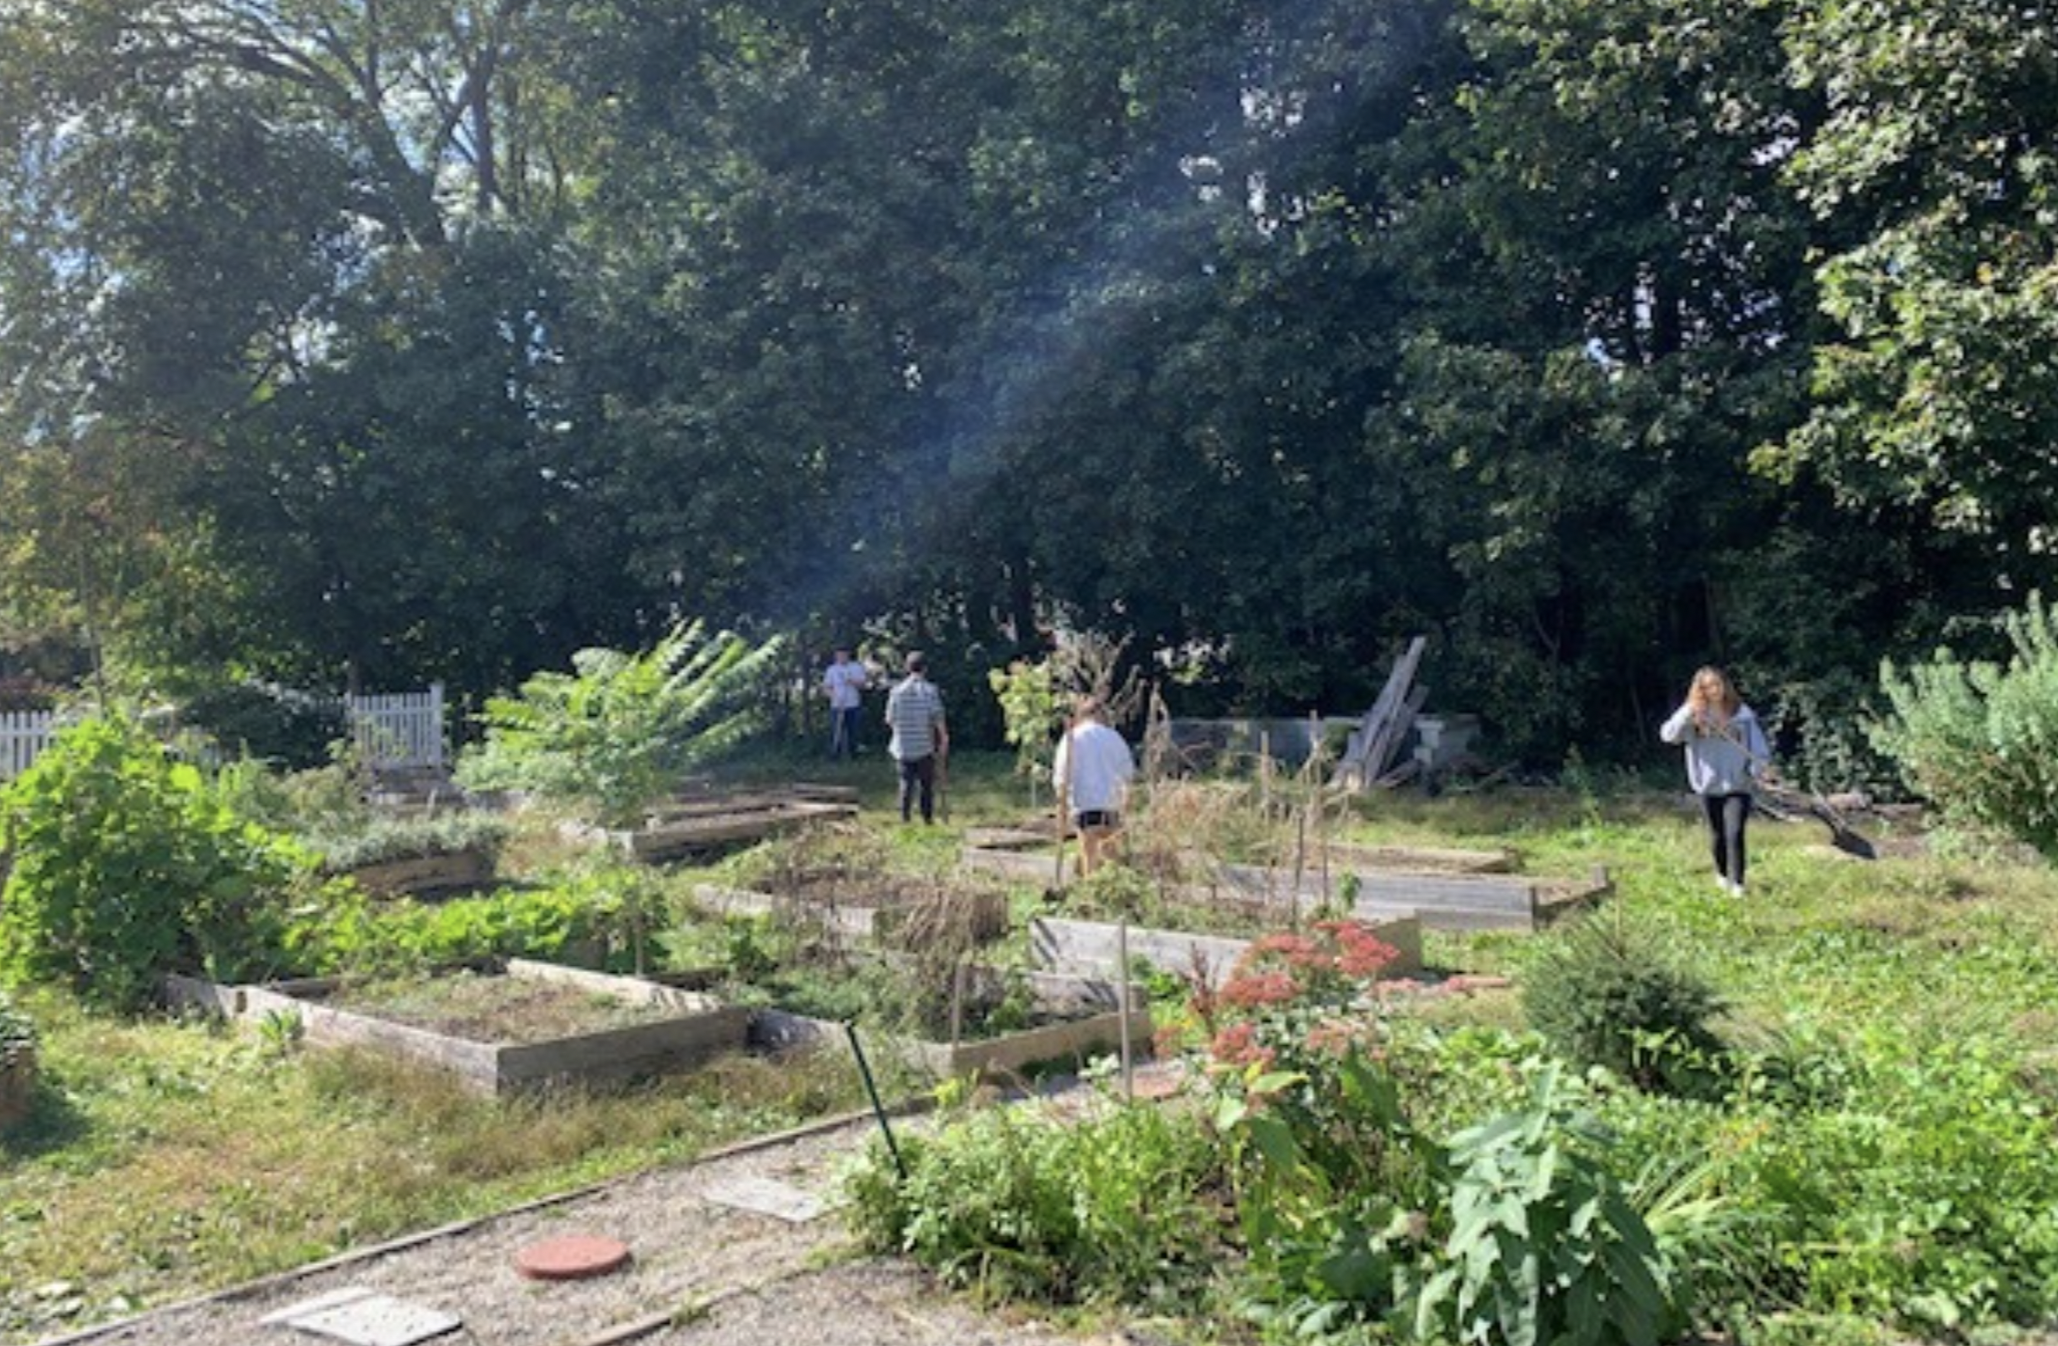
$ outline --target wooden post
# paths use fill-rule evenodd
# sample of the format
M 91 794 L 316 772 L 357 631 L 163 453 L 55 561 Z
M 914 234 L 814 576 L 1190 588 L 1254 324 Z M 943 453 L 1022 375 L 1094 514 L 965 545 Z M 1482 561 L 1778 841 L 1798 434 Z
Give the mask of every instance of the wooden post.
M 1132 1045 L 1130 1035 L 1131 1000 L 1130 995 L 1128 943 L 1128 923 L 1125 917 L 1117 927 L 1117 978 L 1118 1012 L 1120 1019 L 1120 1066 L 1125 1101 L 1134 1102 Z
M 1268 820 L 1272 817 L 1272 760 L 1269 730 L 1260 730 L 1260 772 L 1261 816 Z

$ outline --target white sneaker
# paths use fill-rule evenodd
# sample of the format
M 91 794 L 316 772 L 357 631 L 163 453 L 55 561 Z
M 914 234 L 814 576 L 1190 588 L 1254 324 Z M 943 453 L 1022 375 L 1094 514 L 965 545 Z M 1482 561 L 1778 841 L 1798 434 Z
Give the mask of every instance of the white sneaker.
M 1745 895 L 1745 885 L 1739 882 L 1725 880 L 1725 887 L 1730 896 L 1740 898 Z

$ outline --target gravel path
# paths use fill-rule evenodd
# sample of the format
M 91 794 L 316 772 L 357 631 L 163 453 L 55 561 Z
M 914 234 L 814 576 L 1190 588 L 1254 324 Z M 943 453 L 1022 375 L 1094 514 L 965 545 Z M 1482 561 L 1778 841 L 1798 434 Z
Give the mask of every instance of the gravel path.
M 461 1318 L 463 1327 L 435 1341 L 463 1346 L 606 1346 L 631 1341 L 651 1346 L 729 1346 L 789 1342 L 823 1346 L 1049 1346 L 1081 1340 L 1042 1324 L 985 1316 L 936 1289 L 923 1273 L 899 1261 L 859 1257 L 833 1211 L 802 1223 L 735 1207 L 711 1197 L 744 1182 L 775 1182 L 831 1203 L 841 1166 L 877 1133 L 867 1118 L 756 1143 L 692 1164 L 658 1170 L 355 1253 L 131 1319 L 46 1340 L 41 1346 L 285 1346 L 338 1340 L 260 1321 L 268 1314 L 339 1289 L 358 1287 Z M 576 1233 L 627 1243 L 633 1259 L 621 1270 L 585 1281 L 538 1281 L 517 1272 L 516 1254 L 538 1242 Z M 1036 1100 L 1015 1106 L 1062 1106 Z M 923 1124 L 905 1119 L 895 1130 Z

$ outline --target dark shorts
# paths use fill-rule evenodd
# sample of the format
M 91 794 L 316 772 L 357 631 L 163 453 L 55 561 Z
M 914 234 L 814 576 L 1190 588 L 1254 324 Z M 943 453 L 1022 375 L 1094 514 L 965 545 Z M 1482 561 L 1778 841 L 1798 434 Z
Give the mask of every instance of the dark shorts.
M 1111 810 L 1084 810 L 1075 814 L 1075 824 L 1082 829 L 1112 829 L 1119 826 L 1120 819 L 1118 812 Z

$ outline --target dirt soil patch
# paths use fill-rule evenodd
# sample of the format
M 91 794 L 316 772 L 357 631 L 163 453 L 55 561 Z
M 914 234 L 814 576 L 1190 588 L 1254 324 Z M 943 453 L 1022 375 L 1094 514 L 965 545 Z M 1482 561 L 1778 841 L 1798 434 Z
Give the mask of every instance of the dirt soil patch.
M 1122 1335 L 1083 1338 L 1027 1318 L 985 1316 L 905 1262 L 859 1256 L 834 1211 L 799 1223 L 731 1204 L 722 1195 L 750 1183 L 777 1183 L 835 1204 L 840 1170 L 878 1134 L 872 1120 L 851 1119 L 739 1147 L 691 1165 L 671 1167 L 536 1202 L 495 1216 L 445 1227 L 47 1343 L 104 1343 L 108 1346 L 278 1346 L 317 1339 L 261 1322 L 265 1316 L 325 1293 L 355 1286 L 459 1317 L 463 1330 L 447 1339 L 471 1346 L 582 1346 L 634 1342 L 658 1346 L 741 1346 L 790 1341 L 822 1346 L 1054 1346 L 1065 1342 L 1130 1340 Z M 632 1257 L 622 1271 L 588 1280 L 542 1283 L 520 1275 L 516 1257 L 534 1243 L 573 1233 L 624 1241 Z M 1013 1106 L 1075 1108 L 1092 1095 L 1081 1089 Z M 895 1124 L 910 1131 L 926 1123 L 910 1118 Z

